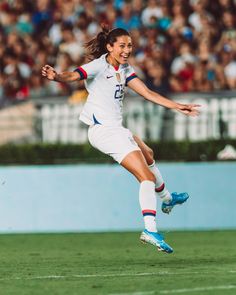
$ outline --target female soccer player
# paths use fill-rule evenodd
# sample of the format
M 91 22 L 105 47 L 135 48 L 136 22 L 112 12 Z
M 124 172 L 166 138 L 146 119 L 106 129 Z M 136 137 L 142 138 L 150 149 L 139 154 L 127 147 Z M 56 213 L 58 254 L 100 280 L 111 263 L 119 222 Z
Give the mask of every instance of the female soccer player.
M 156 198 L 155 191 L 159 194 L 162 199 L 162 211 L 168 214 L 175 205 L 184 203 L 188 198 L 188 193 L 174 193 L 170 194 L 166 188 L 159 170 L 155 165 L 152 150 L 139 138 L 135 136 L 127 129 L 122 126 L 122 103 L 124 96 L 125 87 L 127 86 L 146 99 L 152 102 L 170 109 L 176 110 L 188 116 L 195 116 L 199 114 L 198 109 L 199 105 L 191 104 L 181 104 L 170 100 L 148 89 L 142 81 L 138 78 L 133 69 L 128 63 L 128 59 L 132 51 L 132 41 L 130 35 L 126 30 L 119 28 L 114 29 L 110 31 L 104 26 L 99 34 L 86 45 L 89 55 L 94 60 L 79 67 L 73 72 L 65 72 L 57 73 L 53 67 L 45 65 L 42 70 L 42 75 L 51 80 L 61 82 L 71 82 L 85 79 L 85 85 L 89 94 L 86 102 L 80 116 L 80 120 L 89 126 L 88 131 L 88 138 L 92 146 L 114 158 L 121 165 L 135 176 L 140 183 L 139 200 L 144 220 L 145 228 L 140 237 L 141 241 L 156 246 L 159 251 L 163 251 L 167 253 L 172 253 L 173 249 L 164 241 L 163 236 L 158 233 L 155 219 L 156 215 Z

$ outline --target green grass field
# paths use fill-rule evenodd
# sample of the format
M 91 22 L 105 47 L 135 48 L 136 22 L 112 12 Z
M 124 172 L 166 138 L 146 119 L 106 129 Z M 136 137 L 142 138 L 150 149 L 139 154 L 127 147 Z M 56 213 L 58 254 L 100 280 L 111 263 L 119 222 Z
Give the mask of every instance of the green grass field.
M 139 242 L 139 233 L 62 234 L 9 235 L 0 235 L 0 294 L 34 295 L 39 294 L 49 295 L 56 294 L 79 294 L 83 295 L 90 294 L 144 295 L 157 294 L 200 294 L 223 295 L 236 294 L 236 231 L 217 231 L 212 232 L 171 232 L 166 235 L 166 241 L 174 247 L 175 252 L 170 255 L 158 252 L 155 248 L 149 245 L 144 245 Z

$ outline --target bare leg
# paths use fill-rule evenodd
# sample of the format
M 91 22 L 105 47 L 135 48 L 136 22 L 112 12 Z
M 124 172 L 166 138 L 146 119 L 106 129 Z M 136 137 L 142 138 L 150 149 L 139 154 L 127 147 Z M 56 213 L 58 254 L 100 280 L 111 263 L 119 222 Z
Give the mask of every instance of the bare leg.
M 151 172 L 145 160 L 145 158 L 142 152 L 140 151 L 133 151 L 126 156 L 121 163 L 121 165 L 135 176 L 138 180 L 140 182 L 147 180 L 151 181 L 155 183 L 156 179 L 154 174 Z
M 138 137 L 134 135 L 133 137 L 136 142 L 141 150 L 144 157 L 148 165 L 152 165 L 154 161 L 154 154 L 152 150 L 145 142 Z

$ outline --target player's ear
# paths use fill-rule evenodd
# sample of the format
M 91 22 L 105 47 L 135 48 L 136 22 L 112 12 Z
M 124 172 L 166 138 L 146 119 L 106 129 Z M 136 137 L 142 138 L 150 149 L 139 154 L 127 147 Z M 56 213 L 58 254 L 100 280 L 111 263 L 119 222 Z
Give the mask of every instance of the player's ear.
M 112 46 L 108 43 L 106 46 L 107 49 L 109 53 L 113 51 L 113 46 Z

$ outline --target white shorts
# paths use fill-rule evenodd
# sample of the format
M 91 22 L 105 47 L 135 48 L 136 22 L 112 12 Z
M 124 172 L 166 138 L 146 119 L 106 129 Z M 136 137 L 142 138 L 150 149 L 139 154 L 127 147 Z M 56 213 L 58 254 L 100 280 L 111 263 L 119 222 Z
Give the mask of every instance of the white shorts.
M 140 149 L 135 141 L 131 132 L 127 129 L 122 126 L 115 127 L 111 126 L 106 126 L 97 124 L 89 126 L 88 133 L 88 139 L 92 146 L 104 153 L 110 155 L 113 159 L 119 163 L 121 163 L 124 158 L 131 152 L 136 150 L 140 150 Z

